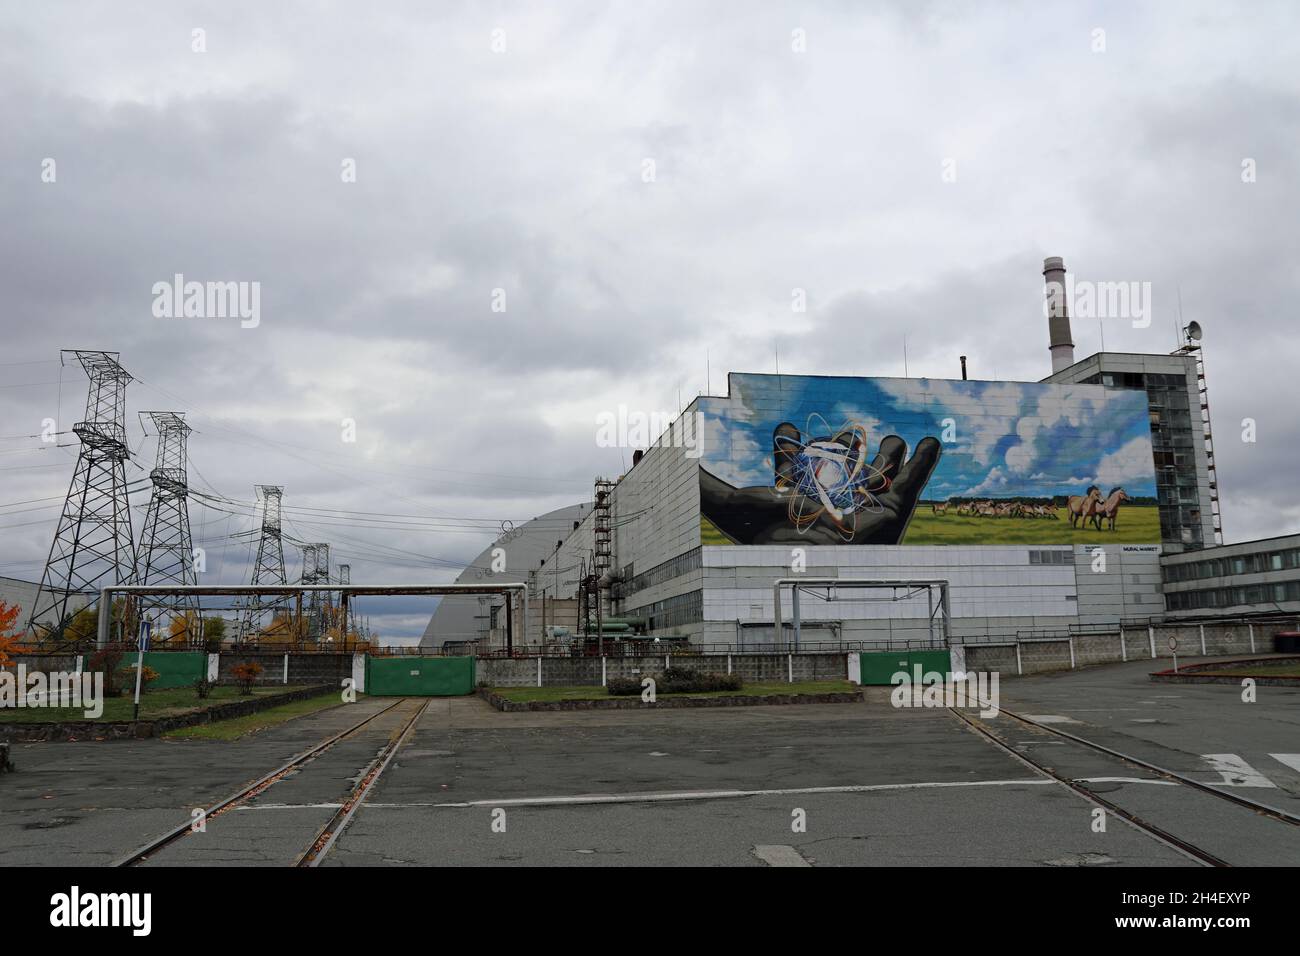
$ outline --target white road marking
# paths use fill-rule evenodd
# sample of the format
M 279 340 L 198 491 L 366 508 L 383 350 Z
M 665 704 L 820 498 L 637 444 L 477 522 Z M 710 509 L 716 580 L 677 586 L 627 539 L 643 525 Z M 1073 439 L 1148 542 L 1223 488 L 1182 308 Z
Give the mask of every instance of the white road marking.
M 999 780 L 907 783 L 901 784 L 857 785 L 761 790 L 729 790 L 633 793 L 625 794 L 596 794 L 565 796 L 489 799 L 461 802 L 366 803 L 366 808 L 398 809 L 411 807 L 456 808 L 523 806 L 550 806 L 729 799 L 748 797 L 857 793 L 918 789 L 976 787 L 990 786 L 1053 785 L 1056 781 L 1037 778 Z
M 1252 767 L 1237 754 L 1206 754 L 1201 756 L 1222 776 L 1222 784 L 1228 786 L 1275 788 L 1274 784 L 1264 775 Z
M 802 857 L 794 847 L 786 845 L 756 845 L 753 852 L 761 860 L 770 866 L 779 867 L 811 867 L 810 863 Z
M 1031 720 L 1044 724 L 1065 723 L 1081 723 L 1071 717 L 1056 715 L 1044 715 L 1026 714 L 1024 716 Z
M 1280 754 L 1274 753 L 1269 756 L 1292 769 L 1300 773 L 1300 754 Z

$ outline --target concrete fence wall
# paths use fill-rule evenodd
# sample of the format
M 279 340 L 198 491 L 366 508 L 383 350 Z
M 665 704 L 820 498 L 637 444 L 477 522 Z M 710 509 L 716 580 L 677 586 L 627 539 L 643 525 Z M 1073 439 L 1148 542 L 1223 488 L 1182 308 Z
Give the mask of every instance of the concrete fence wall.
M 602 686 L 602 678 L 626 677 L 637 678 L 660 673 L 669 665 L 698 672 L 737 673 L 748 683 L 847 679 L 847 658 L 845 653 L 673 655 L 635 658 L 619 657 L 543 658 L 480 658 L 477 663 L 477 680 L 495 687 L 540 686 L 552 686 Z
M 352 654 L 288 654 L 288 681 L 284 680 L 285 654 L 270 652 L 224 652 L 219 657 L 218 680 L 223 683 L 233 683 L 235 679 L 233 672 L 235 667 L 244 663 L 257 663 L 264 669 L 256 681 L 257 685 L 292 684 L 340 684 L 343 679 L 352 676 Z
M 1170 637 L 1177 639 L 1177 653 L 1180 658 L 1209 657 L 1271 653 L 1274 648 L 1273 636 L 1277 631 L 1298 629 L 1293 624 L 1251 625 L 1234 622 L 1198 624 L 1164 624 L 1147 627 L 1127 627 L 1121 632 L 1077 635 L 1069 638 L 1029 638 L 997 644 L 965 644 L 966 666 L 971 671 L 998 671 L 1004 675 L 1038 673 L 1127 660 L 1151 660 L 1153 656 L 1160 658 L 1171 658 Z

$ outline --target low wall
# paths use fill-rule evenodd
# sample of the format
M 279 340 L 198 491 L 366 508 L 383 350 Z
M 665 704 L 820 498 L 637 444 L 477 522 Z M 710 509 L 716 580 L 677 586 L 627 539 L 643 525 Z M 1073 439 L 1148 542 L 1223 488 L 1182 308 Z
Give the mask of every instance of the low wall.
M 250 652 L 226 651 L 220 654 L 217 680 L 221 683 L 235 683 L 234 668 L 244 663 L 256 663 L 264 668 L 255 683 L 260 686 L 288 683 L 293 684 L 312 684 L 329 683 L 337 687 L 343 679 L 352 676 L 353 654 L 289 654 L 288 681 L 284 680 L 284 654 L 264 651 Z
M 678 654 L 638 658 L 618 657 L 580 657 L 480 658 L 477 662 L 477 681 L 495 687 L 545 686 L 602 686 L 602 660 L 605 677 L 639 677 L 660 673 L 669 665 L 695 671 L 738 674 L 748 683 L 847 679 L 847 653 L 796 653 L 792 654 L 750 654 L 712 655 Z
M 153 720 L 110 722 L 82 720 L 57 723 L 0 723 L 0 739 L 16 742 L 123 739 L 155 737 L 176 729 L 252 714 L 291 702 L 315 697 L 335 690 L 333 684 L 299 689 L 257 698 L 244 699 L 220 703 L 206 709 Z
M 1273 636 L 1276 631 L 1289 629 L 1289 625 L 1270 624 L 1265 626 L 1233 622 L 1225 623 L 1155 625 L 1151 627 L 1124 628 L 1123 632 L 1079 634 L 1068 638 L 1030 638 L 994 644 L 973 643 L 964 645 L 966 666 L 971 671 L 997 671 L 1004 675 L 1025 675 L 1121 661 L 1171 657 L 1170 638 L 1177 639 L 1177 653 L 1180 658 L 1273 653 Z

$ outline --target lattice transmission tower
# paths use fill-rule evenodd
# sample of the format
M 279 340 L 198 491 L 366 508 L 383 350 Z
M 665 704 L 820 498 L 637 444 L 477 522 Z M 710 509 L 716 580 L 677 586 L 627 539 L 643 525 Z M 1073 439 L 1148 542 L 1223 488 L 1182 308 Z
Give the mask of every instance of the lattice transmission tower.
M 281 515 L 283 486 L 257 485 L 254 491 L 262 503 L 261 530 L 250 584 L 287 584 L 283 547 Z M 239 638 L 241 642 L 262 630 L 268 611 L 274 617 L 275 612 L 284 606 L 285 599 L 265 599 L 260 595 L 254 595 L 241 620 Z
M 156 464 L 150 475 L 153 488 L 142 532 L 138 561 L 141 583 L 147 585 L 192 585 L 197 583 L 188 512 L 187 439 L 192 430 L 181 413 L 166 411 L 147 411 L 140 414 L 149 416 L 157 432 L 157 449 Z M 184 616 L 197 628 L 199 605 L 195 595 L 149 597 L 148 606 Z M 188 642 L 197 642 L 202 636 L 197 633 L 189 633 Z
M 117 352 L 64 350 L 73 354 L 90 379 L 84 418 L 72 426 L 81 446 L 75 468 L 27 627 L 46 640 L 59 638 L 70 619 L 69 605 L 75 596 L 85 597 L 87 606 L 97 603 L 101 585 L 134 583 L 136 563 L 125 469 L 130 453 L 126 440 L 125 391 L 133 377 L 120 365 Z
M 303 568 L 300 583 L 304 585 L 321 585 L 330 583 L 330 544 L 321 542 L 302 544 Z M 324 632 L 330 602 L 323 592 L 311 592 L 308 597 L 307 618 L 307 636 L 318 640 Z
M 350 597 L 346 592 L 339 592 L 340 598 L 339 606 L 341 611 L 340 619 L 341 639 L 346 642 L 350 634 L 356 630 L 355 614 Z M 345 586 L 350 584 L 350 564 L 341 562 L 338 566 L 338 583 Z

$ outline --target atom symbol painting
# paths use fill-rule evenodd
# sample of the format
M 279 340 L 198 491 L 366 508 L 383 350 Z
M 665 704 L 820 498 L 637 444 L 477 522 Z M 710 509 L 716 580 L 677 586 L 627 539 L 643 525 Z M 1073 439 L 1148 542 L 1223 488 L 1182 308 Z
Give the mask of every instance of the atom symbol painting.
M 831 523 L 845 542 L 852 541 L 857 529 L 857 516 L 862 513 L 878 513 L 883 509 L 876 495 L 889 489 L 893 478 L 867 462 L 868 433 L 865 425 L 850 421 L 833 433 L 824 418 L 815 414 L 809 417 L 804 434 L 821 436 L 805 441 L 796 427 L 788 423 L 781 424 L 774 430 L 775 490 L 778 497 L 788 498 L 788 518 L 801 535 L 823 517 Z

